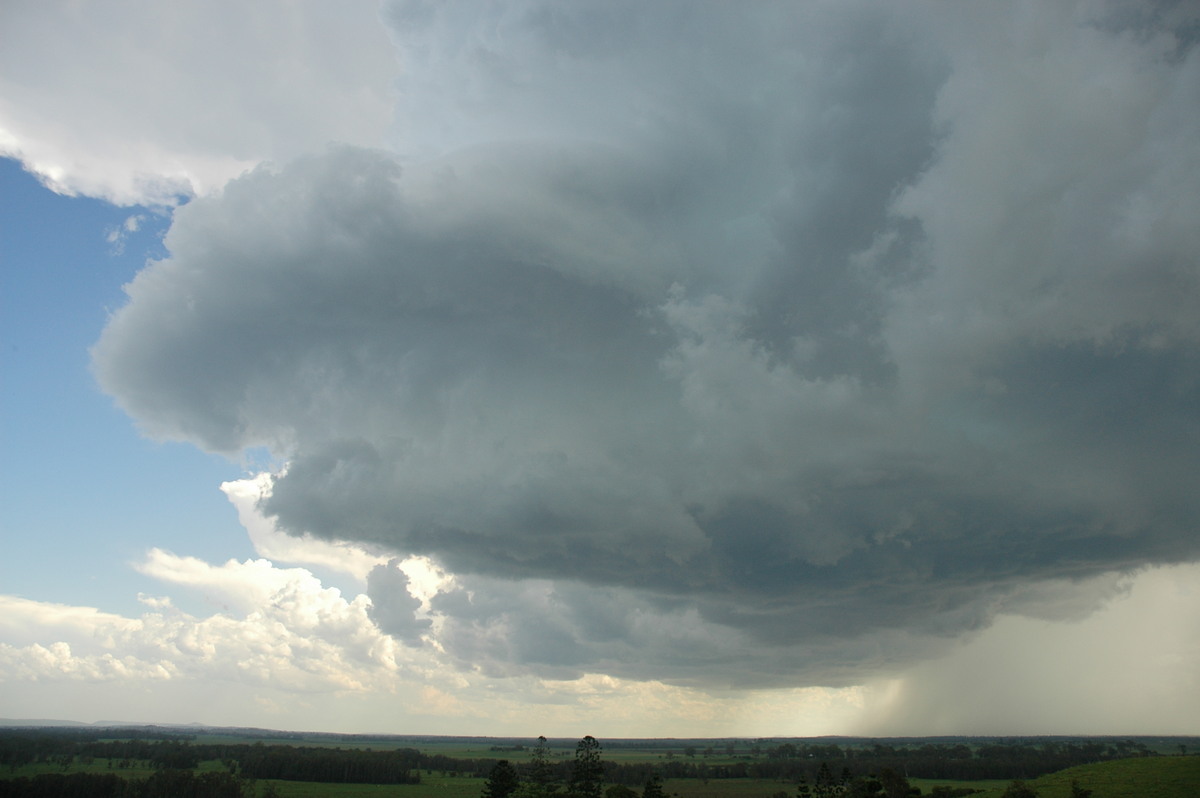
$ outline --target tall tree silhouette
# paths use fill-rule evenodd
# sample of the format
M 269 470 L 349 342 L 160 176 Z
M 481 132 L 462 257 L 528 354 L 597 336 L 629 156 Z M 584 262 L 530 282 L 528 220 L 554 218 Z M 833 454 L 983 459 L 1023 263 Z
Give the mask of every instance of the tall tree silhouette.
M 537 744 L 532 753 L 531 759 L 526 772 L 526 778 L 518 793 L 519 798 L 553 798 L 559 794 L 559 785 L 556 780 L 547 745 L 547 739 L 543 736 L 539 736 Z
M 520 781 L 518 773 L 508 760 L 500 760 L 493 767 L 485 784 L 482 794 L 482 798 L 508 798 L 516 792 L 520 786 Z
M 603 764 L 600 757 L 601 753 L 600 743 L 592 736 L 586 735 L 577 745 L 568 791 L 572 798 L 602 798 L 603 776 Z

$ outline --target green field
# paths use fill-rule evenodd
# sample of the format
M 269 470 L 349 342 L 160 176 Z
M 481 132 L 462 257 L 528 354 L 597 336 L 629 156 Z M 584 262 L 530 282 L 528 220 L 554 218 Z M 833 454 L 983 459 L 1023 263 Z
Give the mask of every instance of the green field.
M 1072 780 L 1093 791 L 1093 798 L 1198 798 L 1200 794 L 1200 756 L 1174 757 L 1165 756 L 1120 760 L 1072 768 L 1026 782 L 1038 791 L 1040 798 L 1070 798 Z M 279 795 L 285 798 L 363 798 L 379 796 L 407 796 L 411 798 L 479 798 L 484 780 L 466 777 L 428 776 L 422 774 L 423 784 L 408 786 L 336 785 L 312 783 L 274 782 Z M 782 792 L 794 798 L 796 792 L 795 783 L 768 780 L 744 779 L 710 780 L 706 783 L 698 779 L 671 779 L 664 783 L 667 793 L 682 798 L 768 798 Z M 972 798 L 999 798 L 1010 782 L 1006 780 L 961 781 L 910 779 L 927 796 L 935 786 L 967 787 L 979 790 Z
M 1042 798 L 1070 798 L 1072 780 L 1077 780 L 1080 786 L 1094 790 L 1094 798 L 1197 798 L 1200 794 L 1200 756 L 1185 756 L 1126 759 L 1071 768 L 1030 781 Z
M 1168 756 L 1124 759 L 1075 767 L 1025 781 L 1039 793 L 1039 798 L 1070 798 L 1072 782 L 1077 782 L 1081 787 L 1093 790 L 1093 798 L 1200 798 L 1200 756 Z M 963 781 L 910 779 L 910 783 L 921 788 L 923 794 L 928 795 L 934 786 L 968 787 L 983 790 L 970 798 L 999 798 L 1011 782 L 1006 780 L 984 781 Z
M 1197 798 L 1200 794 L 1200 756 L 1181 756 L 1129 759 L 1072 768 L 1026 782 L 1038 791 L 1040 798 L 1070 798 L 1072 780 L 1093 791 L 1093 798 Z M 410 786 L 375 787 L 367 785 L 336 785 L 275 782 L 277 789 L 283 798 L 357 798 L 369 796 L 408 796 L 412 798 L 478 798 L 482 790 L 483 779 L 441 776 L 423 777 L 423 784 Z M 697 779 L 673 779 L 664 783 L 667 793 L 682 798 L 769 798 L 781 791 L 794 798 L 796 791 L 794 783 L 767 780 L 739 779 L 701 781 Z M 912 779 L 910 783 L 921 788 L 925 796 L 937 785 L 968 787 L 981 790 L 971 798 L 1000 798 L 1010 781 L 994 780 L 976 782 Z
M 983 791 L 976 794 L 970 798 L 986 798 L 990 796 L 1002 794 L 1012 780 L 977 780 L 973 781 L 938 779 L 909 778 L 910 786 L 921 788 L 922 795 L 930 795 L 933 788 L 941 786 L 953 788 L 967 788 Z

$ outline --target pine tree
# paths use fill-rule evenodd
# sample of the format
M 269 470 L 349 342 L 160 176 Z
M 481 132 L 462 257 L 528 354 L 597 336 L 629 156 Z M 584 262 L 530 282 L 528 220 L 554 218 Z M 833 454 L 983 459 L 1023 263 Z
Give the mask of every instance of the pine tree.
M 508 798 L 518 790 L 520 783 L 518 773 L 508 760 L 499 760 L 491 771 L 482 793 L 482 798 Z
M 556 782 L 545 736 L 539 736 L 537 745 L 532 752 L 531 760 L 528 766 L 526 779 L 518 792 L 519 798 L 555 798 L 559 793 L 559 786 Z
M 603 776 L 603 764 L 600 759 L 601 747 L 599 743 L 594 737 L 587 734 L 577 745 L 568 792 L 572 798 L 602 798 Z

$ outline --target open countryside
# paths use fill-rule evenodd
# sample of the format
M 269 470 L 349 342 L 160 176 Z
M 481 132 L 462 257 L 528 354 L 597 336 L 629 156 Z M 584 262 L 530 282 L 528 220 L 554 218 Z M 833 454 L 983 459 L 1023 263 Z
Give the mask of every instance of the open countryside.
M 906 798 L 913 796 L 999 798 L 1194 798 L 1200 791 L 1200 737 L 897 738 L 663 739 L 537 739 L 310 734 L 241 729 L 189 729 L 156 727 L 64 728 L 13 727 L 0 731 L 0 796 L 47 796 L 277 798 L 396 796 L 454 798 L 768 798 Z
M 0 0 L 0 798 L 1200 798 L 1200 0 L 252 0 Z

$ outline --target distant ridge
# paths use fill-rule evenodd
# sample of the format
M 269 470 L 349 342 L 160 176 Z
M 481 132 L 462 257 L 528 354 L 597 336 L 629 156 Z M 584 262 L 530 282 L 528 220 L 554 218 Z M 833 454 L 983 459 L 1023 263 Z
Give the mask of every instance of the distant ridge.
M 433 742 L 466 742 L 493 745 L 532 744 L 532 736 L 514 736 L 310 731 L 206 724 L 198 722 L 182 723 L 155 723 L 105 720 L 92 722 L 54 719 L 24 719 L 0 718 L 0 729 L 41 728 L 102 729 L 123 729 L 167 736 L 187 736 L 202 733 L 237 736 L 266 741 L 304 742 L 319 741 L 387 741 L 414 744 Z M 736 740 L 769 743 L 793 742 L 811 744 L 865 745 L 870 744 L 906 745 L 931 743 L 943 744 L 995 742 L 1004 744 L 1091 741 L 1137 741 L 1157 746 L 1185 744 L 1189 749 L 1200 750 L 1200 735 L 1107 734 L 1103 735 L 1038 734 L 1028 735 L 1011 735 L 858 736 L 828 735 L 797 737 L 783 735 L 763 736 L 736 736 L 693 738 L 671 737 L 603 737 L 602 741 L 607 749 L 638 747 L 667 749 L 687 744 L 716 745 Z M 573 747 L 577 737 L 548 737 L 550 745 Z
M 203 724 L 196 723 L 184 724 L 161 724 L 137 722 L 103 720 L 89 723 L 71 720 L 47 719 L 22 719 L 0 718 L 0 727 L 62 727 L 95 728 L 123 727 L 189 729 L 204 728 Z

